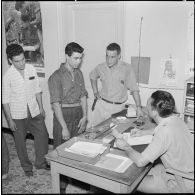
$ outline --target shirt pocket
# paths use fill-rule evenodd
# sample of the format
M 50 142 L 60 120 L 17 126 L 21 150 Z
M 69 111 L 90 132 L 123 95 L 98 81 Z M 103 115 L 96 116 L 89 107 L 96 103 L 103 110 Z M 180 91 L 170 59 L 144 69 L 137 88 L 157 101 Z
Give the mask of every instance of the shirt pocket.
M 36 87 L 37 83 L 35 77 L 34 79 L 28 80 L 28 86 L 29 90 L 35 93 L 36 91 Z

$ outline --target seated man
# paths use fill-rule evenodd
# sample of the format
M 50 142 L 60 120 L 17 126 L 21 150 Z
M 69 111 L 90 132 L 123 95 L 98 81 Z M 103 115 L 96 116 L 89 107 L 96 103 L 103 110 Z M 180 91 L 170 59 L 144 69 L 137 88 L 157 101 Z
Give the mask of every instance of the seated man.
M 149 193 L 165 193 L 186 192 L 193 192 L 194 188 L 194 180 L 191 180 L 184 178 L 183 179 L 186 189 L 182 189 L 177 179 L 174 174 L 167 173 L 167 169 L 172 170 L 177 173 L 182 173 L 186 175 L 192 175 L 194 172 L 194 142 L 193 137 L 190 132 L 186 124 L 179 117 L 174 114 L 175 104 L 174 99 L 171 94 L 165 91 L 155 91 L 147 101 L 147 107 L 149 116 L 154 119 L 158 126 L 153 130 L 153 140 L 142 153 L 140 153 L 133 149 L 125 140 L 121 138 L 117 138 L 116 145 L 121 149 L 125 150 L 125 151 L 129 157 L 138 167 L 142 167 L 146 165 L 150 162 L 152 163 L 156 160 L 160 158 L 162 163 L 156 165 L 152 168 L 148 174 L 142 181 L 139 186 L 137 190 L 142 192 Z M 142 134 L 140 129 L 138 132 L 134 133 L 140 136 Z M 116 131 L 112 133 L 115 137 L 119 137 Z M 150 131 L 146 131 L 150 133 Z

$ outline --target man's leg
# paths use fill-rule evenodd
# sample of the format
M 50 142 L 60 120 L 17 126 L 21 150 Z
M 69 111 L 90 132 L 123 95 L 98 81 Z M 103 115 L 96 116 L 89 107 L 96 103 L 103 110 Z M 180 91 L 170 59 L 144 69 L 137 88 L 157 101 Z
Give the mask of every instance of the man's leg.
M 43 116 L 40 114 L 33 118 L 29 117 L 29 129 L 31 133 L 32 133 L 34 137 L 35 155 L 36 156 L 35 163 L 35 167 L 40 168 L 43 166 L 45 166 L 46 162 L 45 156 L 48 152 L 48 138 L 49 138 L 46 126 L 44 120 Z
M 138 191 L 146 193 L 168 193 L 170 192 L 167 187 L 167 181 L 165 169 L 162 164 L 158 164 L 152 168 L 149 172 L 147 176 L 143 179 L 137 189 Z
M 3 132 L 2 134 L 2 179 L 6 179 L 7 177 L 7 176 L 9 169 L 9 163 L 10 159 L 9 157 L 9 153 L 6 141 Z
M 54 149 L 63 143 L 64 141 L 62 138 L 62 128 L 58 120 L 55 115 L 54 113 L 53 115 L 53 149 Z
M 18 120 L 14 119 L 15 125 L 16 123 L 17 130 L 13 132 L 16 148 L 17 153 L 22 167 L 25 172 L 28 171 L 32 171 L 33 167 L 31 162 L 28 157 L 26 145 L 26 141 L 27 127 L 27 119 L 20 119 Z
M 107 110 L 105 102 L 102 100 L 98 100 L 95 106 L 95 108 L 93 112 L 92 125 L 95 126 L 107 119 L 111 116 L 109 112 Z

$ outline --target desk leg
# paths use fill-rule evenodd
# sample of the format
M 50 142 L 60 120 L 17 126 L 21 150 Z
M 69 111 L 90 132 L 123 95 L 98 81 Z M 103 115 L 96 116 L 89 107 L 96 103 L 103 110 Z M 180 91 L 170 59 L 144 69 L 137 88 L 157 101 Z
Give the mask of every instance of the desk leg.
M 51 170 L 52 184 L 52 189 L 53 193 L 61 194 L 60 193 L 60 175 L 57 171 L 56 165 L 57 166 L 58 166 L 57 163 L 51 161 Z

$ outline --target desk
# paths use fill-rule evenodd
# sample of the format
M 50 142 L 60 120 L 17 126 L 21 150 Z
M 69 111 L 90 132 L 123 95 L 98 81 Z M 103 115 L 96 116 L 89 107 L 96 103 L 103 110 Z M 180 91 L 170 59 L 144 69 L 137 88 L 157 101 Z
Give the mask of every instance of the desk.
M 61 157 L 58 155 L 56 149 L 50 153 L 46 155 L 46 159 L 50 161 L 51 166 L 52 184 L 53 193 L 60 193 L 60 188 L 59 175 L 61 174 L 81 181 L 112 192 L 117 193 L 128 193 L 132 192 L 148 172 L 152 166 L 152 164 L 150 164 L 145 167 L 138 168 L 134 163 L 130 166 L 128 168 L 124 173 L 119 173 L 105 169 L 86 163 L 66 158 Z M 129 123 L 122 123 L 119 127 L 122 133 L 132 125 Z M 127 156 L 124 151 L 115 149 L 111 149 L 110 152 L 114 154 L 119 154 L 123 156 Z M 134 150 L 135 149 L 140 152 L 144 150 L 147 145 L 142 145 L 138 146 L 134 146 Z M 108 119 L 104 123 L 108 122 L 112 119 Z

